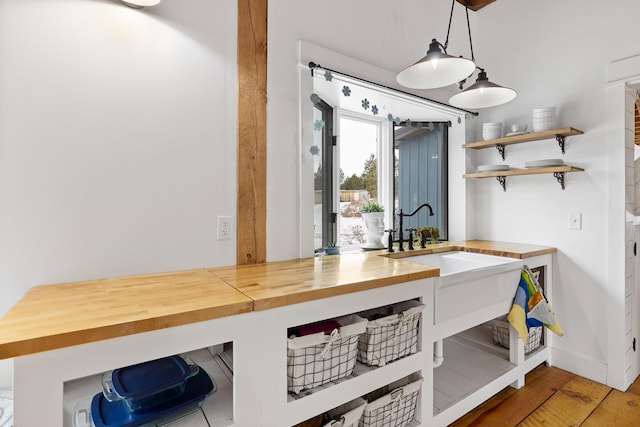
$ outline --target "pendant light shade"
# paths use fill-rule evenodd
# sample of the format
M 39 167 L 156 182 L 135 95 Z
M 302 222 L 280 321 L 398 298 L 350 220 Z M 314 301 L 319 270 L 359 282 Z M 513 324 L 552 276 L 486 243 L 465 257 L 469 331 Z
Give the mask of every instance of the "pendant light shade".
M 400 72 L 397 77 L 398 83 L 406 87 L 416 89 L 430 89 L 442 87 L 450 85 L 460 81 L 472 74 L 476 67 L 473 61 L 462 57 L 454 57 L 447 54 L 436 39 L 432 39 L 426 56 L 407 68 Z
M 161 0 L 121 0 L 122 3 L 128 6 L 135 8 L 140 8 L 148 6 L 154 6 L 160 3 Z
M 517 94 L 515 90 L 495 84 L 489 81 L 486 73 L 484 69 L 480 69 L 476 83 L 463 91 L 451 97 L 449 103 L 456 107 L 470 109 L 475 109 L 491 107 L 506 103 L 514 99 Z

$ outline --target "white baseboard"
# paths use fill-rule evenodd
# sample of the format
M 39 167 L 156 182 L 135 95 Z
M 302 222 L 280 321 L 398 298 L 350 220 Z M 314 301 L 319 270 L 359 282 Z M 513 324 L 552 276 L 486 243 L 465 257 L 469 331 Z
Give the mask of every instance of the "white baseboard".
M 607 365 L 603 363 L 591 359 L 587 359 L 560 349 L 552 348 L 552 365 L 559 368 L 599 383 L 603 384 L 607 384 Z

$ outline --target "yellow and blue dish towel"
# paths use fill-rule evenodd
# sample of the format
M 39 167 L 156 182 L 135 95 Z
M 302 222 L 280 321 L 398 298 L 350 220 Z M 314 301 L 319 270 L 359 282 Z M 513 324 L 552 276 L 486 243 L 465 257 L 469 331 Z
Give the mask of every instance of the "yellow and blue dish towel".
M 560 336 L 564 335 L 562 328 L 556 319 L 551 307 L 546 299 L 535 275 L 527 266 L 524 266 L 514 300 L 512 307 L 507 317 L 509 321 L 514 327 L 523 341 L 527 342 L 530 327 L 544 326 Z

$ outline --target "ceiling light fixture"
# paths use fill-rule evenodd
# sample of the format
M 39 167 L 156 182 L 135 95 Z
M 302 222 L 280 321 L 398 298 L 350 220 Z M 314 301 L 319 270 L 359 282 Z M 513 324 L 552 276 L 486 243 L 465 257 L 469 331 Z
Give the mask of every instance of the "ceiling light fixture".
M 476 82 L 466 89 L 450 98 L 449 103 L 454 106 L 461 108 L 476 109 L 491 107 L 506 103 L 514 99 L 517 94 L 515 90 L 495 84 L 488 80 L 486 72 L 483 68 L 477 68 L 480 69 Z
M 510 88 L 501 86 L 488 80 L 487 74 L 484 68 L 476 67 L 479 71 L 476 82 L 465 90 L 453 96 L 449 100 L 450 104 L 459 108 L 474 109 L 486 108 L 504 104 L 516 98 L 517 92 Z M 471 48 L 472 59 L 475 63 L 468 13 L 468 8 L 465 3 L 470 46 Z M 459 87 L 462 91 L 466 79 L 459 81 Z
M 161 0 L 130 0 L 124 1 L 126 0 L 120 0 L 121 2 L 122 3 L 130 7 L 139 9 L 148 6 L 154 6 L 160 3 Z
M 455 57 L 447 54 L 447 50 L 455 0 L 453 0 L 451 10 L 446 40 L 444 45 L 433 39 L 429 46 L 426 56 L 402 71 L 397 76 L 398 83 L 406 87 L 416 89 L 430 89 L 442 87 L 458 82 L 466 78 L 472 74 L 476 67 L 474 61 L 463 57 Z

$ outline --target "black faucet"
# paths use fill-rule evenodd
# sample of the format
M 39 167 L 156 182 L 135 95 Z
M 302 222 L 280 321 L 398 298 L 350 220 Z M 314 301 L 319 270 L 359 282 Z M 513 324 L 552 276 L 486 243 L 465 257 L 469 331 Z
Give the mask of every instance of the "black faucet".
M 424 207 L 427 207 L 429 210 L 429 216 L 435 216 L 432 207 L 428 203 L 424 203 L 417 207 L 413 212 L 409 214 L 405 214 L 401 208 L 398 215 L 399 219 L 399 240 L 398 238 L 399 246 L 399 251 L 404 251 L 403 242 L 404 244 L 403 227 L 403 217 L 410 217 L 414 215 Z M 409 245 L 409 250 L 413 249 L 412 239 L 410 236 Z
M 393 245 L 393 235 L 395 231 L 394 229 L 389 229 L 384 231 L 388 233 L 388 252 L 394 252 Z

